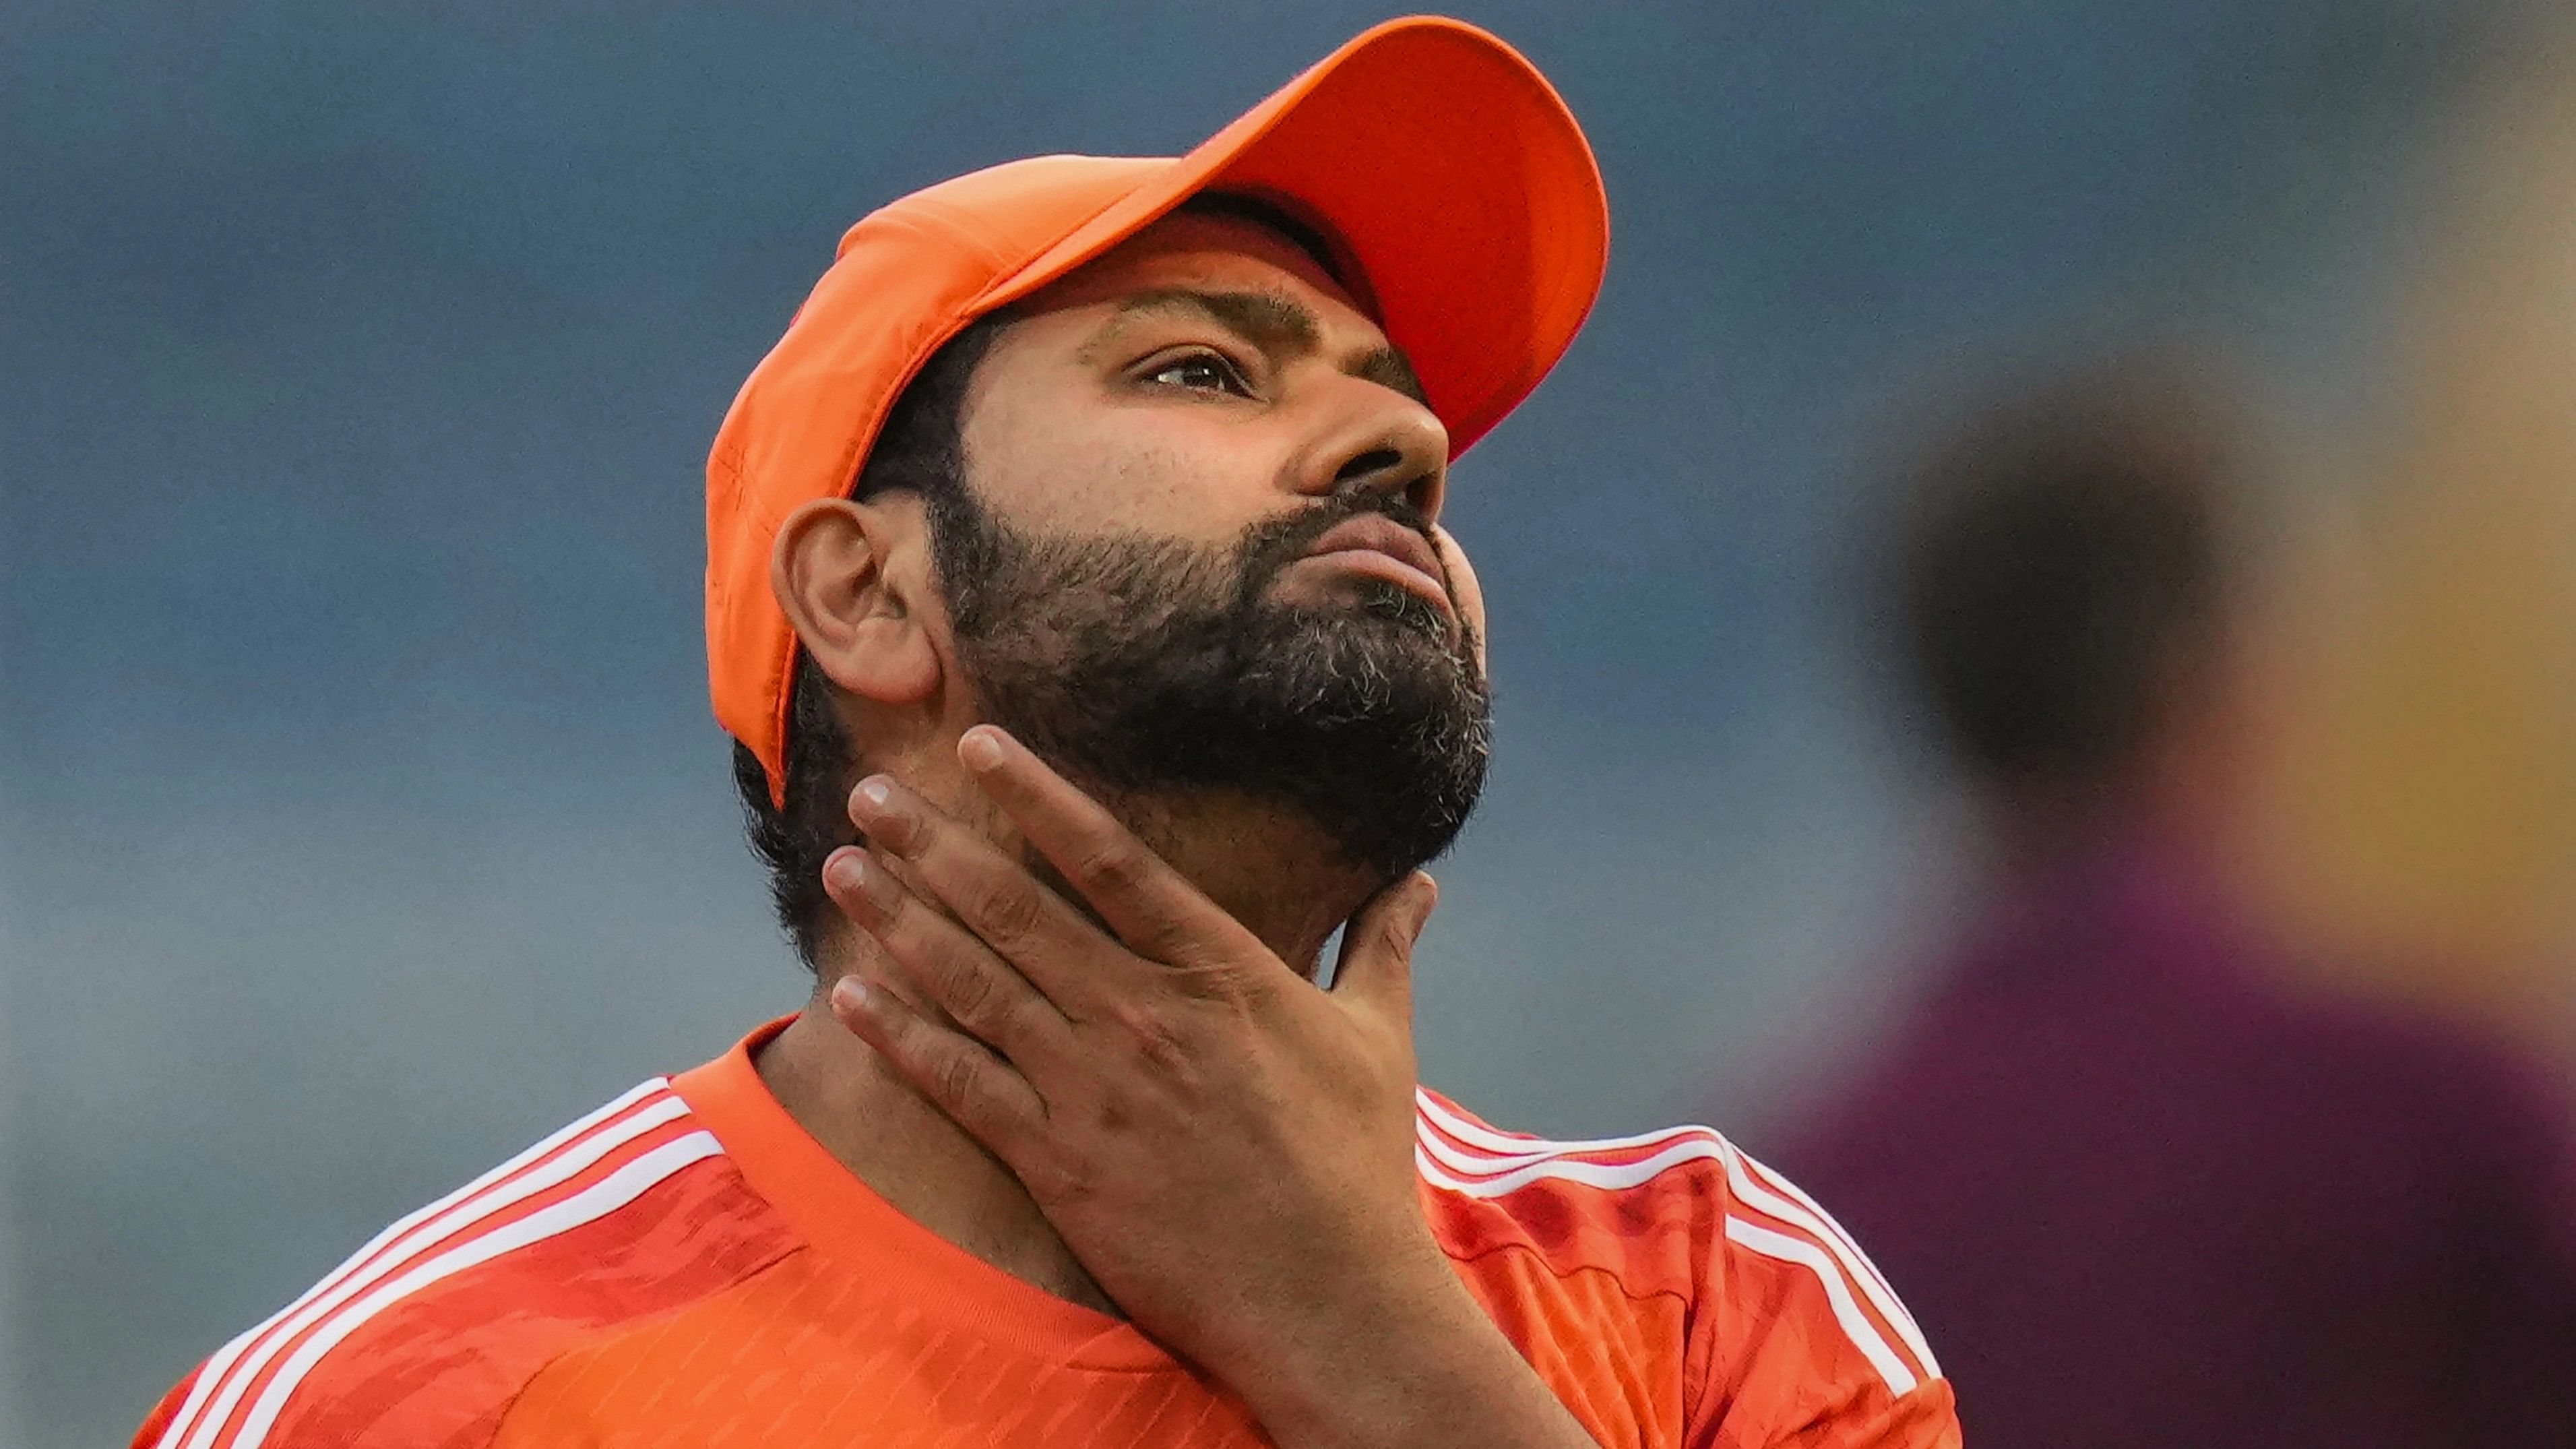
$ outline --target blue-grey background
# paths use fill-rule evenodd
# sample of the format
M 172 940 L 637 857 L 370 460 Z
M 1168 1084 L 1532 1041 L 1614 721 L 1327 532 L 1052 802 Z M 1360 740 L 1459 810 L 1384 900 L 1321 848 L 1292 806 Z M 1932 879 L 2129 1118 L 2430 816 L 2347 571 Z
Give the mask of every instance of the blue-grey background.
M 803 978 L 768 926 L 701 686 L 699 470 L 715 420 L 854 217 L 917 184 L 1044 149 L 1163 153 L 1187 146 L 1384 10 L 1370 4 L 450 5 L 15 3 L 0 11 L 0 1076 L 9 1252 L 0 1259 L 0 1445 L 112 1444 L 200 1354 L 298 1290 L 378 1225 L 651 1071 L 689 1066 L 802 997 Z M 2032 340 L 2184 329 L 2236 348 L 2306 417 L 2364 413 L 2441 118 L 2504 34 L 2486 9 L 2434 0 L 1698 0 L 1694 3 L 1466 5 L 1548 69 L 1592 134 L 1614 199 L 1614 264 L 1594 322 L 1549 385 L 1460 469 L 1452 518 L 1491 594 L 1503 735 L 1489 806 L 1454 858 L 1421 969 L 1421 1043 L 1429 1079 L 1509 1124 L 1596 1134 L 1704 1112 L 1747 1132 L 1832 1072 L 1836 1042 L 1903 999 L 1905 947 L 1939 925 L 1958 832 L 1885 714 L 1856 641 L 1850 564 L 1874 510 L 1866 443 L 1908 399 L 1963 383 Z

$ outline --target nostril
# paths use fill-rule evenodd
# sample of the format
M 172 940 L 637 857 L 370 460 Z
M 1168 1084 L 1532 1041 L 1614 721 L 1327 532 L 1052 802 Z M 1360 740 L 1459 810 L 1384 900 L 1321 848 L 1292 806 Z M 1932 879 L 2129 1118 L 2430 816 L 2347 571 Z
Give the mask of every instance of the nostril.
M 1337 471 L 1334 481 L 1337 486 L 1370 482 L 1404 466 L 1404 457 L 1400 450 L 1390 447 L 1370 450 L 1350 459 Z

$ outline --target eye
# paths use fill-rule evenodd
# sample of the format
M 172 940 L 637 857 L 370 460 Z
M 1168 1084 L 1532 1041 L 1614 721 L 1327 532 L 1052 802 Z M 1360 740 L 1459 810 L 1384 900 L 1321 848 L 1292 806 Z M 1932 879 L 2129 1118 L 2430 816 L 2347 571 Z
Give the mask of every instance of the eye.
M 1234 363 L 1219 353 L 1201 350 L 1192 352 L 1153 364 L 1144 379 L 1157 384 L 1202 392 L 1218 392 L 1247 397 L 1251 395 L 1251 389 Z

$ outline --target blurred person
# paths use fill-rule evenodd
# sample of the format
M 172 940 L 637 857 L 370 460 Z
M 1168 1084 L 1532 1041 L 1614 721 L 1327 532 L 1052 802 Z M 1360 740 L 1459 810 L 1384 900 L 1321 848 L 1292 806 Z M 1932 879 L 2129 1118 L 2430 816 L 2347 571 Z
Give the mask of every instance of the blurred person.
M 1920 1005 L 1829 1105 L 1788 1135 L 1778 1160 L 1833 1203 L 1907 1292 L 1962 1388 L 1966 1425 L 1982 1449 L 2576 1443 L 2568 1367 L 2576 1362 L 2576 1224 L 2565 1133 L 2551 1099 L 2504 1054 L 2436 1019 L 2322 994 L 2237 904 L 2231 844 L 2259 733 L 2240 600 L 2244 588 L 2231 459 L 2208 410 L 2171 378 L 2143 371 L 2039 389 L 1984 410 L 1922 468 L 1889 552 L 1884 621 L 1928 732 L 1963 780 L 1990 845 L 1991 873 Z
M 1588 146 L 1546 81 L 1498 40 L 1455 22 L 1415 19 L 1367 32 L 1183 159 L 1036 158 L 946 181 L 867 217 L 727 414 L 707 470 L 711 689 L 782 919 L 816 978 L 809 1004 L 701 1068 L 639 1088 L 380 1236 L 285 1310 L 225 1346 L 152 1412 L 137 1446 L 922 1444 L 1956 1446 L 1950 1391 L 1901 1304 L 1808 1198 L 1703 1128 L 1573 1144 L 1498 1132 L 1414 1083 L 1407 960 L 1433 902 L 1427 876 L 1481 791 L 1489 733 L 1480 594 L 1439 519 L 1450 461 L 1533 389 L 1582 324 L 1606 259 L 1606 211 Z M 1329 989 L 1317 988 L 1323 948 L 1348 923 Z

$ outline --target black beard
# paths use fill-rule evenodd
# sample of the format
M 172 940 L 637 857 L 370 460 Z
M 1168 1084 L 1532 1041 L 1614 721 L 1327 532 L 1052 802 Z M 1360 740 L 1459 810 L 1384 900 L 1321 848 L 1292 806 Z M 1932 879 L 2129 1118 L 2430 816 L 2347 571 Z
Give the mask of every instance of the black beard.
M 1466 822 L 1483 788 L 1490 748 L 1490 698 L 1470 633 L 1427 599 L 1383 579 L 1359 578 L 1352 603 L 1290 605 L 1268 597 L 1273 582 L 1335 525 L 1376 511 L 1428 536 L 1428 521 L 1398 498 L 1341 496 L 1248 529 L 1231 548 L 1211 549 L 1136 533 L 1081 540 L 1034 538 L 1004 525 L 958 488 L 933 495 L 930 514 L 934 562 L 951 611 L 960 662 L 986 716 L 1085 788 L 1114 797 L 1231 790 L 1301 811 L 1357 866 L 1385 885 L 1446 851 Z

